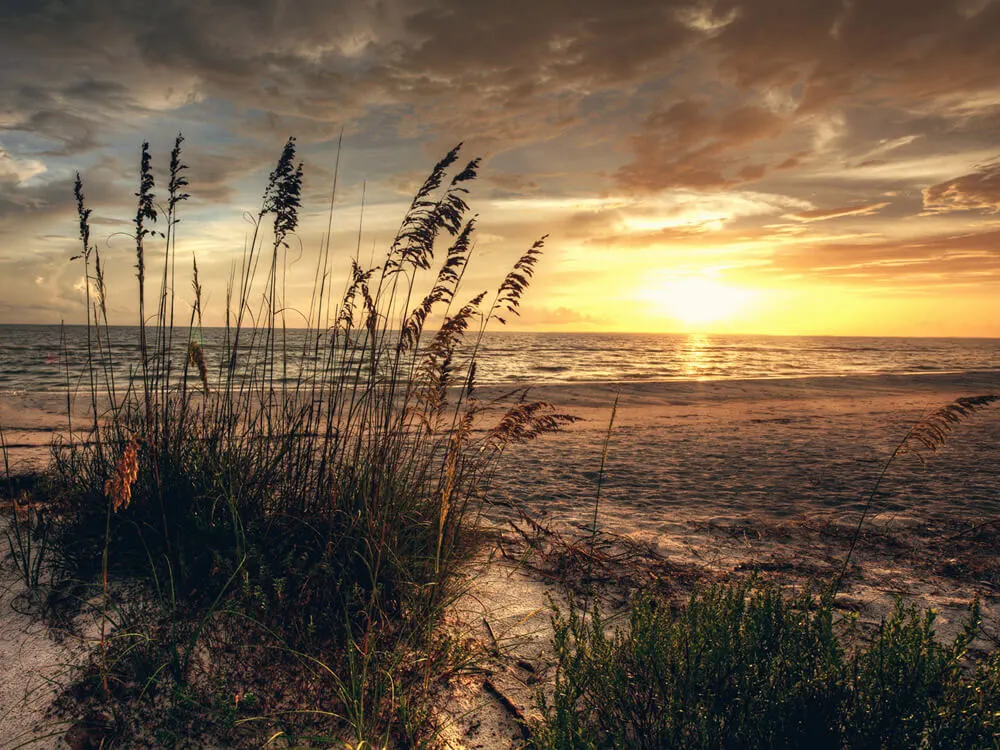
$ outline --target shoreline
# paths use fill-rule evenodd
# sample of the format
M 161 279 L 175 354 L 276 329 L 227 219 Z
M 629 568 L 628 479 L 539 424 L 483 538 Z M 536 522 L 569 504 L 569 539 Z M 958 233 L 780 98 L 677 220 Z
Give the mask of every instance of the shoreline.
M 605 429 L 612 405 L 618 395 L 617 425 L 642 426 L 693 418 L 685 410 L 695 409 L 703 418 L 730 419 L 726 412 L 735 408 L 752 419 L 786 419 L 789 407 L 838 412 L 931 411 L 960 396 L 1000 392 L 1000 369 L 947 373 L 843 375 L 735 379 L 667 380 L 487 385 L 477 387 L 477 396 L 483 401 L 526 388 L 528 399 L 548 402 L 561 411 L 581 418 L 566 431 L 573 433 L 601 423 Z M 38 469 L 48 458 L 53 439 L 66 434 L 66 391 L 36 391 L 13 395 L 0 393 L 0 421 L 13 463 L 27 470 Z M 73 422 L 78 425 L 88 422 L 89 403 L 79 394 L 72 398 Z

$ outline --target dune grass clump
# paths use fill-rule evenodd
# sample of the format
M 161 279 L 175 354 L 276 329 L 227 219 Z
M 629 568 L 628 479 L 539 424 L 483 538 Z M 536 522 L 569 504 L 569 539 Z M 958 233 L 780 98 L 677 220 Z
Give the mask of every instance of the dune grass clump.
M 539 748 L 831 748 L 994 748 L 1000 732 L 1000 652 L 974 666 L 967 664 L 967 651 L 979 628 L 978 604 L 973 605 L 966 629 L 947 646 L 935 639 L 933 611 L 921 613 L 900 603 L 870 640 L 836 623 L 830 597 L 784 596 L 776 587 L 744 583 L 707 588 L 693 595 L 685 608 L 675 609 L 662 599 L 642 597 L 629 608 L 627 625 L 613 630 L 598 611 L 586 619 L 575 606 L 554 618 L 557 669 L 553 694 L 539 698 L 544 719 L 535 727 L 533 745 Z
M 285 296 L 288 249 L 298 222 L 304 174 L 290 138 L 269 178 L 241 259 L 233 267 L 227 294 L 222 348 L 210 351 L 202 335 L 203 297 L 196 259 L 191 265 L 193 303 L 183 306 L 177 289 L 178 227 L 188 187 L 179 136 L 170 157 L 166 195 L 157 197 L 148 144 L 142 144 L 134 233 L 139 323 L 137 360 L 123 383 L 108 322 L 107 259 L 93 242 L 82 181 L 75 182 L 88 321 L 87 425 L 77 424 L 55 454 L 53 564 L 61 576 L 60 596 L 100 610 L 102 642 L 89 674 L 74 695 L 120 737 L 146 732 L 167 743 L 215 724 L 239 736 L 302 737 L 303 726 L 360 742 L 416 731 L 420 712 L 409 686 L 427 690 L 450 647 L 436 626 L 455 587 L 453 573 L 474 543 L 476 514 L 505 448 L 558 428 L 571 419 L 517 392 L 499 400 L 480 400 L 476 374 L 477 352 L 487 326 L 515 313 L 542 250 L 541 240 L 525 252 L 492 295 L 462 285 L 473 252 L 475 221 L 466 202 L 467 186 L 478 175 L 478 158 L 457 169 L 458 146 L 442 158 L 419 189 L 381 263 L 366 269 L 355 256 L 342 294 L 335 295 L 329 230 L 315 258 L 315 285 L 295 335 L 288 330 L 292 301 Z M 150 295 L 145 288 L 151 275 L 160 277 L 159 294 Z

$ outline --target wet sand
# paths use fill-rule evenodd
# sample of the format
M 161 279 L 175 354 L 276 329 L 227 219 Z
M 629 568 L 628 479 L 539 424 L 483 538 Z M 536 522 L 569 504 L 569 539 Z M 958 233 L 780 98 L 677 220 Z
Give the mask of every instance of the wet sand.
M 886 460 L 914 422 L 958 397 L 1000 391 L 1000 378 L 991 373 L 967 375 L 887 376 L 771 380 L 544 387 L 532 390 L 532 397 L 547 400 L 584 419 L 565 432 L 509 452 L 509 470 L 499 473 L 498 496 L 521 503 L 535 515 L 569 525 L 590 522 L 602 447 L 616 392 L 621 390 L 603 480 L 601 526 L 623 533 L 669 534 L 679 524 L 694 522 L 744 522 L 749 518 L 778 522 L 797 518 L 853 516 L 860 510 Z M 874 510 L 879 519 L 977 519 L 999 511 L 1000 472 L 995 463 L 1000 421 L 989 409 L 971 416 L 924 465 L 912 455 L 897 460 L 881 486 Z

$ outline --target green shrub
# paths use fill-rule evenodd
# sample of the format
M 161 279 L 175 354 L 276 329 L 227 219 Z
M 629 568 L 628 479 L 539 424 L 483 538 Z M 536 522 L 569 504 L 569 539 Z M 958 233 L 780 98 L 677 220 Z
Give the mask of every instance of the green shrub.
M 978 608 L 974 606 L 967 630 L 947 647 L 934 639 L 933 613 L 920 614 L 899 604 L 869 643 L 835 635 L 834 610 L 828 597 L 818 598 L 808 593 L 787 599 L 774 587 L 743 584 L 713 587 L 692 596 L 686 607 L 676 610 L 655 598 L 641 598 L 629 609 L 627 626 L 611 630 L 599 611 L 584 619 L 574 606 L 554 617 L 557 672 L 552 697 L 539 697 L 544 719 L 536 728 L 534 743 L 539 748 L 903 748 L 995 748 L 1000 725 L 1000 660 L 996 655 L 970 672 L 962 671 L 966 650 L 978 627 Z M 842 640 L 858 641 L 844 648 Z

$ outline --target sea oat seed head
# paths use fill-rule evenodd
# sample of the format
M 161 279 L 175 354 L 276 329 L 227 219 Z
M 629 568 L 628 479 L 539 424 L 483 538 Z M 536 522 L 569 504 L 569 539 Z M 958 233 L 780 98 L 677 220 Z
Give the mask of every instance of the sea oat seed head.
M 207 368 L 203 350 L 199 342 L 195 341 L 191 341 L 189 348 L 189 362 L 193 365 L 197 367 L 202 384 L 206 393 L 210 392 L 209 391 Z
M 127 443 L 119 460 L 116 465 L 112 476 L 105 484 L 105 495 L 112 500 L 112 512 L 127 509 L 131 499 L 131 489 L 138 476 L 138 441 L 134 436 Z

